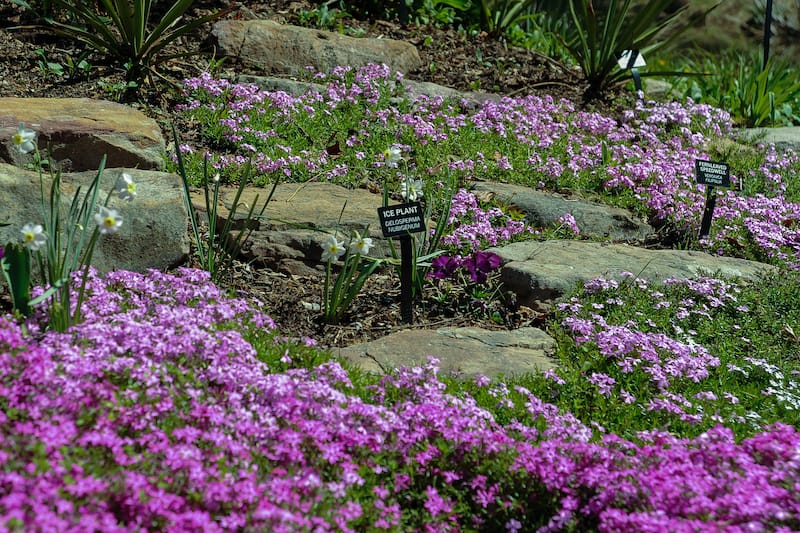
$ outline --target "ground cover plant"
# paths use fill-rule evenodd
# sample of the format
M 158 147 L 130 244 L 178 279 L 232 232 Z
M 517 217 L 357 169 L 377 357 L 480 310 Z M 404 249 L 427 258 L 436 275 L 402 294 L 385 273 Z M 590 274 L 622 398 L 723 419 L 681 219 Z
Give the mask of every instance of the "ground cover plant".
M 792 245 L 769 249 L 754 237 L 752 246 L 780 265 L 775 274 L 749 284 L 709 277 L 655 285 L 628 272 L 621 281 L 597 278 L 561 305 L 549 328 L 559 341 L 559 369 L 541 374 L 467 380 L 438 375 L 436 361 L 380 379 L 343 366 L 309 339 L 285 339 L 259 303 L 227 298 L 204 271 L 183 268 L 174 274 L 118 272 L 86 278 L 82 321 L 62 334 L 49 329 L 42 309 L 22 324 L 7 316 L 2 319 L 2 445 L 2 523 L 11 531 L 49 528 L 68 530 L 407 530 L 635 530 L 762 529 L 791 531 L 800 527 L 796 425 L 800 401 L 795 326 L 800 316 L 800 281 Z M 689 178 L 664 179 L 681 173 L 663 163 L 649 181 L 638 176 L 660 158 L 676 166 L 687 153 L 701 155 L 728 126 L 725 113 L 703 106 L 644 103 L 614 121 L 545 99 L 529 98 L 482 105 L 472 116 L 451 111 L 451 145 L 469 148 L 452 133 L 472 120 L 471 132 L 483 144 L 504 142 L 504 156 L 456 162 L 450 169 L 466 182 L 471 175 L 536 180 L 534 186 L 582 187 L 597 191 L 599 181 L 633 182 L 610 192 L 608 200 L 666 216 L 677 227 L 695 207 L 687 191 Z M 465 187 L 454 195 L 442 241 L 454 254 L 472 252 L 472 266 L 455 259 L 464 274 L 488 277 L 494 263 L 483 247 L 520 236 L 527 227 L 495 207 L 481 206 Z M 791 211 L 794 191 L 779 172 L 794 172 L 796 156 L 771 150 L 729 154 L 735 169 L 749 180 L 721 200 L 725 225 L 751 218 L 749 198 Z M 384 183 L 427 179 L 413 172 L 419 157 L 436 157 L 424 147 L 382 139 L 371 163 Z M 536 169 L 531 140 L 542 150 L 559 143 L 560 170 L 512 172 L 526 164 Z M 575 135 L 579 141 L 533 134 L 518 107 L 551 117 L 546 130 Z M 597 147 L 597 160 L 576 158 L 578 142 Z M 238 168 L 234 159 L 211 158 L 222 176 Z M 386 168 L 398 149 L 410 164 Z M 443 259 L 432 271 L 452 276 L 451 263 Z M 425 98 L 399 104 L 423 109 Z M 600 173 L 599 161 L 606 161 L 612 170 Z M 764 212 L 761 223 L 778 221 Z M 438 130 L 422 129 L 423 140 Z
M 206 75 L 184 81 L 188 101 L 182 107 L 191 119 L 199 122 L 208 151 L 180 146 L 189 169 L 200 169 L 207 161 L 227 180 L 236 181 L 245 165 L 252 165 L 257 183 L 275 180 L 324 180 L 349 186 L 369 185 L 398 192 L 402 184 L 435 173 L 439 180 L 421 180 L 428 195 L 443 183 L 465 186 L 471 180 L 495 180 L 518 183 L 548 190 L 570 190 L 597 195 L 608 203 L 632 209 L 682 245 L 720 254 L 763 260 L 796 268 L 800 246 L 795 225 L 800 213 L 798 178 L 800 161 L 793 151 L 778 153 L 771 146 L 761 149 L 733 148 L 718 141 L 732 126 L 729 113 L 706 104 L 638 101 L 615 118 L 585 111 L 570 102 L 535 96 L 488 101 L 470 111 L 465 102 L 407 94 L 387 68 L 375 65 L 359 69 L 343 68 L 329 76 L 315 74 L 313 78 L 325 87 L 297 96 L 260 90 L 254 85 L 238 85 Z M 710 236 L 700 241 L 696 238 L 704 205 L 705 189 L 694 180 L 694 159 L 727 160 L 731 166 L 733 188 L 720 193 Z M 397 150 L 408 164 L 400 169 L 384 164 L 388 147 Z
M 286 338 L 260 302 L 230 297 L 209 272 L 184 267 L 176 271 L 74 276 L 71 282 L 85 294 L 80 322 L 59 333 L 42 306 L 25 320 L 6 314 L 0 318 L 0 527 L 13 531 L 412 531 L 795 531 L 800 529 L 798 454 L 800 276 L 797 272 L 797 156 L 771 148 L 732 147 L 718 139 L 731 127 L 726 113 L 705 105 L 644 102 L 612 118 L 546 97 L 509 98 L 470 109 L 458 101 L 416 97 L 396 88 L 392 74 L 374 66 L 361 72 L 346 68 L 320 81 L 326 89 L 300 98 L 235 85 L 206 75 L 187 81 L 187 110 L 204 131 L 203 143 L 181 148 L 198 180 L 205 153 L 223 180 L 237 181 L 249 161 L 264 184 L 281 180 L 327 179 L 350 186 L 373 185 L 398 198 L 419 192 L 428 199 L 445 183 L 455 188 L 449 208 L 434 213 L 446 222 L 429 282 L 448 299 L 447 283 L 469 285 L 478 301 L 489 302 L 497 259 L 484 248 L 519 238 L 581 237 L 582 231 L 567 214 L 554 228 L 532 228 L 505 206 L 483 203 L 467 188 L 472 179 L 498 179 L 546 189 L 582 191 L 650 217 L 678 245 L 761 259 L 777 268 L 752 283 L 706 276 L 657 284 L 626 272 L 621 279 L 593 279 L 562 302 L 547 328 L 558 340 L 558 369 L 536 375 L 467 378 L 439 375 L 436 361 L 380 378 L 343 366 L 310 338 Z M 705 191 L 692 183 L 692 160 L 706 156 L 731 163 L 736 189 L 722 193 L 710 239 L 694 239 Z M 350 239 L 366 255 L 368 244 L 361 234 Z M 344 243 L 335 241 L 328 253 L 335 257 Z
M 27 321 L 28 336 L 8 316 L 0 319 L 2 386 L 2 523 L 10 530 L 110 531 L 345 530 L 656 530 L 693 531 L 706 528 L 793 530 L 800 526 L 796 429 L 779 419 L 797 410 L 796 359 L 770 363 L 778 351 L 743 357 L 734 348 L 693 346 L 694 358 L 668 333 L 671 317 L 663 312 L 630 341 L 601 342 L 625 307 L 608 301 L 633 290 L 638 307 L 652 312 L 651 297 L 681 317 L 681 308 L 665 305 L 680 298 L 688 323 L 717 324 L 701 313 L 744 318 L 746 301 L 784 296 L 776 284 L 765 293 L 712 279 L 672 283 L 660 290 L 634 278 L 626 288 L 600 279 L 586 286 L 588 309 L 601 300 L 611 308 L 607 321 L 595 316 L 590 330 L 577 325 L 583 307 L 574 300 L 565 305 L 564 335 L 574 335 L 578 349 L 564 349 L 564 359 L 582 370 L 565 369 L 520 381 L 497 382 L 480 376 L 471 384 L 447 387 L 437 376 L 436 362 L 380 379 L 342 368 L 308 339 L 286 339 L 273 329 L 271 319 L 245 301 L 225 298 L 205 271 L 182 269 L 174 274 L 117 272 L 88 280 L 83 323 L 63 334 L 45 330 L 47 317 L 41 313 Z M 636 394 L 625 422 L 613 397 Z M 672 393 L 653 409 L 644 409 L 649 388 L 654 396 Z M 556 404 L 571 402 L 584 415 L 592 420 L 586 423 Z M 796 299 L 784 300 L 792 320 L 800 313 Z M 587 356 L 585 346 L 595 343 L 604 357 Z M 744 335 L 731 337 L 730 345 L 747 346 Z M 753 338 L 756 349 L 775 339 Z M 624 382 L 626 361 L 636 375 Z M 623 424 L 628 438 L 612 432 Z M 696 332 L 699 341 L 713 332 Z

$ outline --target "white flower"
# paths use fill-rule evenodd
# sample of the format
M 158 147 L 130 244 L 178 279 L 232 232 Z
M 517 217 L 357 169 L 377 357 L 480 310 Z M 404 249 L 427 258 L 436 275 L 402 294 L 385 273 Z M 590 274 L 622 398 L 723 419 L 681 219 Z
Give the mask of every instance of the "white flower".
M 12 137 L 12 142 L 20 153 L 26 154 L 34 150 L 36 146 L 35 144 L 36 132 L 25 127 L 24 123 L 19 123 L 17 131 Z
M 370 249 L 373 245 L 371 238 L 362 236 L 356 231 L 354 231 L 349 245 L 349 249 L 350 253 L 365 255 L 367 255 Z
M 100 207 L 98 213 L 94 215 L 94 219 L 99 229 L 102 234 L 108 234 L 116 232 L 118 228 L 122 225 L 122 218 L 116 210 L 104 207 Z
M 385 150 L 383 154 L 385 164 L 390 167 L 396 167 L 398 162 L 401 160 L 401 150 L 396 147 L 390 147 Z
M 401 182 L 401 196 L 411 202 L 423 197 L 423 191 L 422 189 L 423 185 L 422 180 L 417 180 L 406 178 Z
M 117 180 L 114 186 L 114 190 L 119 194 L 120 199 L 130 201 L 132 201 L 137 194 L 136 185 L 133 181 L 131 175 L 127 173 L 122 173 L 120 177 Z
M 331 236 L 323 246 L 323 251 L 321 257 L 323 261 L 338 260 L 338 258 L 345 254 L 346 251 L 344 247 L 344 243 L 337 240 L 335 236 Z
M 35 225 L 31 223 L 27 223 L 22 229 L 20 233 L 24 246 L 28 247 L 31 251 L 37 251 L 46 244 L 47 239 L 45 234 L 41 225 Z

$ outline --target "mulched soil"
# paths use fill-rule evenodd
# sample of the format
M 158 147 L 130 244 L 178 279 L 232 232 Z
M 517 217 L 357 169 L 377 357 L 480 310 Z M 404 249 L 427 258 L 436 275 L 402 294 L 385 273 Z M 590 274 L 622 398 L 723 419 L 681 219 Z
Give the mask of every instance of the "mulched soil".
M 280 332 L 290 336 L 309 336 L 325 346 L 340 346 L 377 338 L 404 327 L 440 327 L 446 325 L 478 325 L 489 328 L 512 328 L 528 325 L 542 325 L 547 317 L 546 309 L 534 310 L 517 306 L 511 297 L 501 298 L 488 309 L 459 292 L 439 303 L 432 291 L 415 305 L 413 326 L 402 324 L 399 306 L 399 282 L 393 270 L 372 277 L 340 326 L 327 325 L 320 321 L 320 312 L 301 305 L 320 301 L 322 277 L 299 277 L 238 264 L 234 272 L 224 282 L 234 293 L 260 299 L 277 322 Z M 365 36 L 405 40 L 417 46 L 424 66 L 419 71 L 408 73 L 406 78 L 433 82 L 462 90 L 480 90 L 507 95 L 546 94 L 581 102 L 584 86 L 577 72 L 539 54 L 510 46 L 507 42 L 484 33 L 468 37 L 456 30 L 414 25 L 403 26 L 396 21 L 361 21 L 350 18 L 341 21 L 345 26 L 360 29 Z M 76 62 L 83 51 L 71 42 L 36 24 L 36 19 L 12 2 L 0 2 L 0 97 L 80 97 L 115 99 L 113 88 L 125 81 L 121 68 L 95 57 L 88 58 L 92 65 L 89 73 L 59 76 L 41 67 L 47 61 L 64 65 L 70 57 Z M 313 9 L 313 5 L 307 1 L 239 2 L 232 0 L 199 0 L 191 12 L 193 16 L 201 16 L 213 9 L 231 9 L 224 18 L 262 18 L 298 24 L 301 11 Z M 164 83 L 143 87 L 137 94 L 121 100 L 156 119 L 169 139 L 172 122 L 180 123 L 173 107 L 181 100 L 177 91 Z M 175 46 L 176 51 L 201 50 L 205 54 L 169 61 L 161 71 L 165 78 L 174 82 L 199 74 L 207 68 L 213 49 L 207 28 L 181 39 Z M 220 75 L 252 73 L 246 65 L 225 61 Z M 619 93 L 603 101 L 591 102 L 592 108 L 612 112 Z M 10 307 L 6 294 L 0 301 L 0 306 Z

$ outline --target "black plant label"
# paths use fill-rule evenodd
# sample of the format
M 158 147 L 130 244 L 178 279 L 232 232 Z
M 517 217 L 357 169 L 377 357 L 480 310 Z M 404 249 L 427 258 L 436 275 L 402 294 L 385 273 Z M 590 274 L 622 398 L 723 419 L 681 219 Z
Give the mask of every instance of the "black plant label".
M 730 188 L 730 169 L 729 165 L 725 163 L 702 160 L 695 160 L 695 166 L 697 183 L 715 187 L 723 187 Z
M 424 216 L 422 207 L 419 202 L 412 202 L 378 208 L 378 214 L 384 238 L 401 236 L 424 231 L 425 227 Z

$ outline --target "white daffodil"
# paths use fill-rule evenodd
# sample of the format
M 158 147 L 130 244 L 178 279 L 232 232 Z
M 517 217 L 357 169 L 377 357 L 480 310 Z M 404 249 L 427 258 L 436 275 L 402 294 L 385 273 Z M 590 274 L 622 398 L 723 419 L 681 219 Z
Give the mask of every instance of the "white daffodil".
M 422 180 L 418 180 L 407 178 L 401 182 L 401 196 L 405 199 L 411 202 L 423 197 L 423 185 Z
M 398 163 L 402 158 L 400 149 L 396 147 L 390 147 L 385 150 L 383 154 L 385 164 L 390 167 L 396 167 Z
M 338 260 L 346 251 L 344 247 L 344 243 L 337 240 L 335 236 L 332 235 L 323 245 L 323 251 L 321 257 L 323 261 Z
M 37 251 L 46 244 L 47 240 L 46 236 L 41 225 L 35 225 L 31 223 L 27 223 L 21 230 L 21 238 L 24 245 L 32 251 Z
M 120 177 L 117 180 L 114 186 L 114 191 L 119 194 L 120 199 L 124 200 L 131 201 L 137 196 L 136 185 L 133 181 L 131 175 L 127 173 L 122 173 Z
M 36 146 L 35 144 L 36 132 L 25 127 L 24 123 L 19 123 L 17 131 L 12 137 L 12 142 L 18 151 L 23 154 L 27 154 L 34 150 Z
M 354 231 L 353 236 L 350 241 L 349 248 L 350 253 L 363 255 L 367 255 L 369 251 L 373 245 L 371 238 L 360 235 L 358 231 Z
M 118 228 L 122 225 L 122 218 L 116 210 L 105 207 L 100 207 L 98 213 L 94 215 L 94 219 L 99 229 L 102 234 L 110 234 L 116 232 Z

